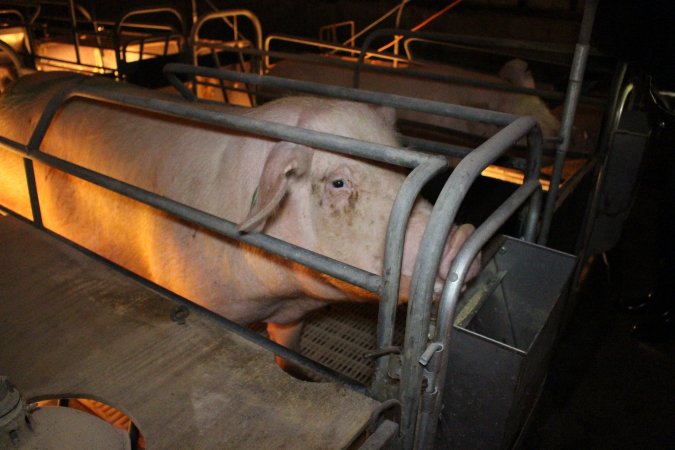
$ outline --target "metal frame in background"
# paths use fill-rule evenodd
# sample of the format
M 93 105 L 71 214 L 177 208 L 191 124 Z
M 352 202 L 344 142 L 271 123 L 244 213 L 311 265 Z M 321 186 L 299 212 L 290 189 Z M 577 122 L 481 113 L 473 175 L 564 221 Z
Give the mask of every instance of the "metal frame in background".
M 197 19 L 191 29 L 188 41 L 189 49 L 194 67 L 199 65 L 198 59 L 204 50 L 211 54 L 215 67 L 219 69 L 223 68 L 218 51 L 227 51 L 235 53 L 239 59 L 240 70 L 247 73 L 244 54 L 250 55 L 251 73 L 263 74 L 262 56 L 241 51 L 252 45 L 251 41 L 239 32 L 239 18 L 248 19 L 255 32 L 254 50 L 262 51 L 263 41 L 262 25 L 256 15 L 247 9 L 234 9 L 236 10 L 216 11 L 207 14 Z M 202 40 L 199 35 L 202 28 L 206 23 L 215 20 L 220 20 L 233 32 L 233 39 L 229 41 L 223 41 L 216 43 L 209 40 Z M 239 91 L 240 89 L 226 86 L 222 79 L 218 85 L 214 85 L 205 80 L 198 81 L 196 77 L 192 77 L 193 92 L 197 95 L 197 85 L 200 84 L 213 87 L 219 87 L 223 96 L 224 101 L 227 102 L 227 90 L 234 90 Z M 250 104 L 255 105 L 255 92 L 246 85 L 243 90 L 248 94 Z
M 54 66 L 60 69 L 90 74 L 95 73 L 113 75 L 117 78 L 126 78 L 126 72 L 137 63 L 127 57 L 130 45 L 138 45 L 138 61 L 167 56 L 170 43 L 175 42 L 180 53 L 184 52 L 185 37 L 187 30 L 182 16 L 175 8 L 160 8 L 138 9 L 129 11 L 115 22 L 94 19 L 91 13 L 82 6 L 75 4 L 74 0 L 68 0 L 61 2 L 40 2 L 39 0 L 22 5 L 35 7 L 35 12 L 30 19 L 22 21 L 21 25 L 26 31 L 26 48 L 34 62 Z M 62 59 L 48 55 L 35 53 L 36 45 L 40 40 L 36 35 L 36 31 L 40 29 L 38 21 L 42 18 L 63 22 L 65 27 L 48 27 L 47 31 L 56 31 L 73 45 L 74 60 Z M 138 16 L 166 14 L 176 18 L 178 26 L 146 23 L 129 20 Z M 43 17 L 42 3 L 48 3 L 68 8 L 67 17 Z M 91 43 L 86 43 L 96 54 L 99 61 L 93 64 L 83 61 L 81 35 L 91 36 Z M 147 45 L 156 42 L 164 42 L 163 50 L 156 52 L 147 50 Z M 112 63 L 104 62 L 104 51 L 113 51 L 116 67 L 112 67 Z M 122 40 L 122 34 L 126 32 L 135 32 L 138 36 L 129 40 Z M 83 24 L 90 24 L 92 29 L 85 32 L 77 29 Z
M 174 8 L 163 7 L 159 8 L 152 8 L 132 10 L 124 14 L 114 25 L 113 41 L 117 67 L 118 77 L 124 79 L 130 66 L 135 63 L 127 60 L 128 49 L 130 45 L 137 44 L 139 47 L 137 65 L 142 64 L 145 54 L 155 57 L 161 57 L 166 58 L 168 55 L 170 43 L 175 40 L 180 54 L 185 51 L 185 36 L 187 32 L 185 21 L 181 13 Z M 175 17 L 180 27 L 179 31 L 170 25 L 154 25 L 132 22 L 128 19 L 139 16 L 161 15 L 165 14 Z M 122 36 L 125 30 L 143 30 L 143 32 L 153 31 L 160 32 L 159 34 L 139 37 L 122 43 Z M 162 54 L 144 53 L 145 45 L 154 42 L 164 42 L 164 48 Z

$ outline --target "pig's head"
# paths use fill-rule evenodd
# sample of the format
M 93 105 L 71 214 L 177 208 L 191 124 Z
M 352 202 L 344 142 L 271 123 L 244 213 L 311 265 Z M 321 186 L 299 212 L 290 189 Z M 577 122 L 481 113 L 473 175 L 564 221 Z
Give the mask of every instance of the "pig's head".
M 248 216 L 240 225 L 240 230 L 247 231 L 264 229 L 266 233 L 373 273 L 382 274 L 384 248 L 387 224 L 395 197 L 405 178 L 404 172 L 388 166 L 281 141 L 269 152 Z M 398 146 L 398 139 L 393 127 L 394 119 L 393 110 L 342 101 L 332 101 L 313 98 L 289 98 L 276 102 L 275 107 L 284 112 L 286 117 L 267 117 L 305 128 L 392 146 Z M 431 205 L 426 200 L 417 200 L 407 228 L 402 269 L 401 301 L 407 298 L 409 283 L 421 238 L 431 211 Z M 445 246 L 436 287 L 442 286 L 441 280 L 447 276 L 449 265 L 461 246 L 473 229 L 470 225 L 454 228 Z M 332 278 L 326 280 L 349 298 L 364 296 L 360 290 L 354 291 L 341 282 Z M 478 265 L 474 264 L 471 275 L 476 273 Z
M 511 112 L 516 115 L 529 115 L 536 119 L 540 126 L 545 139 L 557 138 L 560 128 L 560 122 L 552 113 L 546 104 L 538 96 L 518 94 L 519 95 L 509 96 L 507 101 L 510 103 L 507 107 L 503 107 L 502 110 Z M 506 63 L 499 71 L 499 76 L 505 81 L 513 86 L 534 89 L 535 83 L 532 74 L 529 70 L 526 62 L 519 59 L 515 59 Z

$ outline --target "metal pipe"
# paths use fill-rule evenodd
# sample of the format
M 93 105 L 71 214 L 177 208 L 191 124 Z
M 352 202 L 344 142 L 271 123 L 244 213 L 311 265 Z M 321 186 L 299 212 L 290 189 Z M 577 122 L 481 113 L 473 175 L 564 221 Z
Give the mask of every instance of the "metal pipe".
M 125 22 L 130 18 L 135 16 L 167 13 L 173 15 L 177 19 L 180 26 L 180 30 L 178 30 L 181 35 L 185 35 L 186 31 L 185 22 L 181 13 L 177 9 L 166 7 L 159 8 L 152 8 L 133 10 L 126 13 L 118 20 L 115 26 L 115 34 L 120 35 L 122 27 L 126 25 Z M 172 27 L 172 29 L 176 29 Z
M 383 66 L 370 65 L 364 63 L 364 55 L 374 39 L 383 35 L 396 35 L 411 36 L 416 39 L 419 36 L 430 35 L 440 37 L 444 37 L 451 40 L 459 37 L 437 33 L 426 33 L 395 29 L 383 29 L 375 32 L 368 36 L 360 50 L 359 59 L 354 65 L 354 73 L 353 86 L 358 87 L 360 83 L 360 71 L 364 68 L 369 71 L 381 73 L 390 73 L 403 76 L 464 85 L 493 90 L 531 95 L 535 95 L 545 99 L 556 100 L 561 100 L 565 98 L 565 93 L 541 89 L 537 89 L 514 86 L 504 83 L 498 83 L 478 80 L 446 74 L 429 72 L 422 70 L 407 69 L 403 71 L 399 69 Z M 600 100 L 588 99 L 591 102 L 600 102 Z M 412 61 L 407 61 L 412 64 L 419 64 Z
M 434 283 L 440 262 L 445 242 L 462 200 L 471 185 L 484 169 L 533 128 L 537 126 L 535 120 L 530 117 L 521 117 L 497 133 L 463 159 L 455 169 L 444 186 L 434 207 L 420 244 L 412 278 L 405 336 L 405 343 L 402 356 L 401 385 L 399 399 L 402 405 L 402 419 L 401 428 L 404 448 L 412 448 L 413 444 L 422 382 L 422 368 L 418 362 L 419 356 L 423 353 L 426 343 L 430 317 L 431 301 Z
M 381 349 L 392 345 L 399 294 L 402 263 L 406 228 L 410 214 L 422 188 L 428 183 L 430 179 L 447 168 L 447 163 L 441 159 L 434 159 L 415 168 L 406 179 L 397 196 L 389 218 L 383 263 L 383 274 L 378 315 L 377 338 L 377 349 Z M 386 390 L 387 371 L 389 360 L 389 355 L 383 355 L 376 360 L 375 374 L 371 386 L 371 391 L 377 398 L 384 398 Z
M 525 173 L 524 182 L 531 180 L 539 180 L 541 173 L 541 162 L 543 150 L 543 136 L 540 126 L 532 128 L 528 136 L 528 161 Z M 541 211 L 542 193 L 541 187 L 532 195 L 528 211 L 528 216 L 525 221 L 524 226 L 523 238 L 529 242 L 534 242 L 536 235 Z
M 76 9 L 75 5 L 74 0 L 69 0 L 70 17 L 71 23 L 71 28 L 73 39 L 73 44 L 74 44 L 76 60 L 77 64 L 80 64 L 81 60 L 80 56 L 79 41 L 77 31 Z
M 200 44 L 199 37 L 199 33 L 204 24 L 209 21 L 219 19 L 225 20 L 232 17 L 245 17 L 250 20 L 255 30 L 256 36 L 256 50 L 262 50 L 263 46 L 263 38 L 262 27 L 259 20 L 255 14 L 248 10 L 244 9 L 234 9 L 236 10 L 218 11 L 207 14 L 200 18 L 193 26 L 190 33 L 190 47 L 192 52 L 193 64 L 198 65 L 198 52 L 194 49 Z M 259 71 L 263 71 L 261 67 Z
M 380 292 L 381 277 L 333 259 L 260 233 L 242 234 L 237 229 L 237 224 L 182 204 L 178 202 L 120 181 L 39 151 L 35 152 L 23 150 L 15 143 L 0 136 L 0 146 L 28 158 L 42 162 L 64 172 L 174 215 L 179 218 L 189 221 L 226 237 L 240 241 L 276 254 L 286 259 L 290 259 L 313 269 L 343 280 L 372 292 Z
M 33 161 L 27 158 L 24 158 L 24 167 L 31 208 L 34 223 L 38 228 L 43 228 L 43 224 L 39 200 L 34 171 Z
M 580 94 L 590 46 L 590 39 L 598 0 L 588 0 L 585 6 L 579 38 L 575 50 L 561 124 L 560 140 L 557 146 L 552 176 L 542 219 L 541 231 L 537 242 L 545 246 L 547 241 L 553 216 L 555 212 L 555 205 L 563 170 L 566 155 L 569 148 L 570 138 Z
M 467 273 L 472 262 L 481 249 L 498 230 L 530 197 L 540 190 L 539 180 L 531 179 L 523 184 L 469 237 L 451 265 L 450 274 L 444 288 L 439 307 L 436 340 L 429 345 L 437 349 L 431 360 L 433 366 L 428 368 L 426 372 L 429 376 L 428 384 L 426 390 L 432 400 L 430 407 L 421 412 L 419 431 L 417 437 L 416 448 L 425 449 L 433 440 L 442 404 L 443 394 L 449 361 L 449 351 L 456 307 Z
M 412 0 L 402 0 L 400 4 L 394 7 L 387 12 L 378 19 L 367 26 L 362 30 L 345 43 L 345 45 L 351 45 L 351 46 L 355 45 L 355 40 L 362 35 L 384 20 L 395 12 L 401 12 L 406 4 Z
M 89 86 L 79 91 L 71 91 L 68 97 L 79 97 L 113 104 L 136 107 L 143 110 L 157 112 L 168 115 L 247 132 L 257 135 L 293 142 L 309 146 L 317 147 L 344 154 L 372 159 L 377 161 L 409 168 L 413 168 L 431 158 L 440 158 L 412 151 L 330 134 L 286 125 L 278 123 L 217 111 L 202 109 L 195 105 L 156 98 L 140 97 L 119 92 L 113 92 L 97 87 Z
M 334 53 L 337 52 L 343 52 L 353 56 L 359 54 L 360 50 L 350 46 L 337 44 L 313 39 L 277 34 L 271 34 L 265 39 L 264 50 L 266 53 L 264 60 L 266 72 L 270 68 L 271 64 L 269 60 L 269 56 L 275 56 L 273 51 L 270 51 L 271 42 L 275 40 L 308 46 L 316 48 L 329 50 Z M 404 62 L 407 61 L 403 58 L 385 53 L 375 52 L 369 52 L 367 56 L 380 58 L 385 60 Z
M 270 76 L 262 76 L 244 73 L 206 68 L 174 63 L 165 65 L 164 73 L 176 87 L 179 81 L 175 74 L 198 75 L 253 84 L 269 88 L 284 89 L 311 94 L 335 97 L 354 101 L 370 103 L 444 116 L 493 124 L 499 126 L 504 126 L 514 121 L 518 116 L 511 114 L 481 109 L 407 97 L 403 96 L 323 84 L 282 78 Z

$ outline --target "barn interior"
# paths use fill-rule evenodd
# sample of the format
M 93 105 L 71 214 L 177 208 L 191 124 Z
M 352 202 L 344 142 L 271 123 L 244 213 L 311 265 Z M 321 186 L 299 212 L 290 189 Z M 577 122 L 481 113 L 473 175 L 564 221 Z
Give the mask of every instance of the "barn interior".
M 1 232 L 5 257 L 0 289 L 3 305 L 0 325 L 5 331 L 0 370 L 25 396 L 30 408 L 59 405 L 100 416 L 128 434 L 131 448 L 171 446 L 171 435 L 145 442 L 167 419 L 149 426 L 138 418 L 151 416 L 149 405 L 179 409 L 186 399 L 157 397 L 151 387 L 141 393 L 142 375 L 186 364 L 240 367 L 276 408 L 237 397 L 246 407 L 238 441 L 227 441 L 228 448 L 251 448 L 276 442 L 279 448 L 295 448 L 303 438 L 308 448 L 673 448 L 675 444 L 675 345 L 672 316 L 673 247 L 675 104 L 673 16 L 667 1 L 638 2 L 594 0 L 324 1 L 252 0 L 132 1 L 0 1 L 0 62 L 6 69 L 1 89 L 10 90 L 15 78 L 33 71 L 64 71 L 105 77 L 213 108 L 222 103 L 243 107 L 258 106 L 292 90 L 292 84 L 275 84 L 274 76 L 338 86 L 342 93 L 352 86 L 393 95 L 382 100 L 396 106 L 395 94 L 453 104 L 440 94 L 448 84 L 470 93 L 468 107 L 490 110 L 496 97 L 538 96 L 561 128 L 542 138 L 540 171 L 530 160 L 535 139 L 516 138 L 510 148 L 480 171 L 458 208 L 455 222 L 480 224 L 493 219 L 493 213 L 535 180 L 542 187 L 538 218 L 534 201 L 502 221 L 482 251 L 483 271 L 459 298 L 451 343 L 455 341 L 440 417 L 428 436 L 408 431 L 400 392 L 384 381 L 409 343 L 407 317 L 415 316 L 408 305 L 397 306 L 389 348 L 377 341 L 379 307 L 374 303 L 338 303 L 312 312 L 306 322 L 298 357 L 267 341 L 263 322 L 242 328 L 48 230 L 34 231 L 38 226 L 34 204 L 12 205 L 0 191 L 3 216 L 18 221 Z M 86 336 L 98 350 L 115 340 L 117 347 L 140 345 L 118 339 L 113 332 L 80 334 L 67 298 L 97 293 L 87 284 L 65 289 L 53 281 L 31 280 L 15 261 L 30 261 L 34 254 L 48 257 L 47 268 L 59 260 L 76 261 L 83 255 L 115 271 L 99 283 L 107 289 L 118 284 L 142 306 L 136 313 L 139 324 L 170 313 L 173 324 L 187 321 L 193 330 L 184 344 L 163 329 L 143 334 L 141 344 L 168 356 L 152 368 L 142 347 L 129 355 L 139 372 L 125 375 L 128 365 L 110 365 L 111 377 L 93 383 L 101 392 L 77 391 L 77 352 L 56 365 L 42 346 L 50 346 L 33 316 L 51 290 L 64 289 L 64 301 L 44 308 L 52 329 L 70 346 Z M 449 126 L 430 117 L 427 103 L 406 116 L 399 108 L 397 127 L 405 146 L 423 152 L 440 153 L 457 173 L 472 150 L 483 146 L 503 125 L 484 130 L 468 119 Z M 276 393 L 299 388 L 297 382 L 253 366 L 250 359 L 270 359 L 273 352 L 305 366 L 301 374 L 304 415 L 279 424 L 286 407 Z M 204 431 L 218 429 L 206 416 L 226 412 L 219 389 L 212 380 L 199 387 Z M 453 170 L 429 178 L 420 195 L 439 205 Z M 312 418 L 334 425 L 341 439 L 323 441 L 297 424 Z M 34 339 L 29 360 L 41 354 L 45 362 L 32 361 L 40 374 L 23 375 L 17 344 Z M 514 59 L 528 63 L 517 80 L 532 76 L 535 84 L 505 82 L 502 68 Z M 380 426 L 364 432 L 368 413 L 387 405 Z M 106 322 L 92 315 L 92 326 L 131 328 L 124 320 Z M 231 342 L 242 358 L 226 363 L 220 352 Z M 219 342 L 192 360 L 189 345 L 205 345 L 211 338 Z M 134 409 L 111 400 L 102 391 L 117 399 L 135 392 Z M 331 383 L 341 386 L 338 402 L 325 401 Z M 8 193 L 8 167 L 0 167 L 0 186 Z M 181 443 L 217 447 L 219 442 L 205 438 Z M 155 381 L 164 395 L 172 393 L 168 378 Z M 192 437 L 207 433 L 185 427 L 175 429 Z M 244 387 L 233 377 L 224 394 Z M 411 92 L 398 90 L 410 79 L 417 80 Z M 158 294 L 138 292 L 128 279 Z M 42 287 L 27 295 L 19 290 L 34 284 Z M 175 303 L 151 303 L 156 294 Z M 411 417 L 425 417 L 425 404 Z M 2 152 L 12 144 L 2 137 Z M 261 414 L 263 426 L 250 418 Z M 16 305 L 4 299 L 23 298 Z M 397 424 L 387 433 L 384 424 Z

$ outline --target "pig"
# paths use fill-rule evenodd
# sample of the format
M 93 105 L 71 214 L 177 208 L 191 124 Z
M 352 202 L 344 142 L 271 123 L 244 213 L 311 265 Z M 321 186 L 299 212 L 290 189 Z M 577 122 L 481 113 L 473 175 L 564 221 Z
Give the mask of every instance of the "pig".
M 416 78 L 404 76 L 406 69 L 401 67 L 401 75 L 363 70 L 360 77 L 360 88 L 364 89 L 425 99 L 521 115 L 529 115 L 536 119 L 546 140 L 558 137 L 560 122 L 539 97 L 525 94 L 503 92 L 470 86 Z M 351 68 L 320 63 L 284 60 L 271 67 L 269 75 L 287 78 L 351 87 L 353 80 L 353 72 Z M 525 60 L 515 59 L 506 63 L 501 69 L 498 76 L 481 73 L 449 65 L 425 65 L 415 69 L 432 73 L 519 87 L 535 88 L 534 80 Z M 427 115 L 412 111 L 398 110 L 399 119 L 418 121 L 484 137 L 489 137 L 497 131 L 497 127 L 485 124 L 438 116 Z
M 122 107 L 81 100 L 71 100 L 58 112 L 41 145 L 42 151 L 236 223 L 242 232 L 261 232 L 374 273 L 382 273 L 384 243 L 389 212 L 406 174 L 385 165 L 325 151 Z M 369 301 L 375 296 L 346 283 L 245 244 L 227 239 L 149 207 L 36 162 L 35 173 L 45 227 L 140 275 L 237 323 L 267 322 L 271 339 L 296 348 L 304 314 L 334 301 Z M 391 110 L 351 102 L 307 97 L 287 97 L 253 109 L 207 106 L 240 115 L 398 147 Z M 49 71 L 22 78 L 0 98 L 0 135 L 26 144 L 48 98 L 74 82 L 153 97 L 164 95 L 95 77 Z M 432 207 L 426 200 L 417 199 L 405 236 L 401 299 L 405 302 L 417 250 Z M 445 246 L 438 278 L 437 292 L 455 255 L 474 228 L 470 224 L 454 226 Z M 478 260 L 472 267 L 472 276 L 479 270 Z M 167 101 L 180 102 L 175 96 L 164 96 Z

